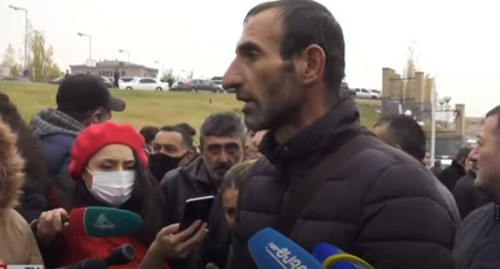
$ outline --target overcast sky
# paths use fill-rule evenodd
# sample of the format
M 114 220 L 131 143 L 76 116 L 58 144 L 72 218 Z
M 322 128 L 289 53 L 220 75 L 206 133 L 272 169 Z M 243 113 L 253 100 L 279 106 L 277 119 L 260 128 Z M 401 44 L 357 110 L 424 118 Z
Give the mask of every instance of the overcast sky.
M 162 62 L 165 68 L 173 68 L 175 74 L 183 70 L 193 70 L 196 77 L 209 77 L 223 74 L 234 56 L 235 45 L 241 34 L 243 17 L 251 7 L 263 1 L 251 0 L 184 0 L 180 1 L 124 0 L 0 0 L 0 49 L 3 53 L 9 42 L 22 52 L 24 37 L 24 14 L 8 8 L 9 3 L 29 9 L 29 19 L 33 27 L 44 32 L 48 43 L 54 47 L 54 59 L 64 71 L 71 64 L 82 64 L 88 56 L 88 39 L 78 36 L 77 31 L 92 35 L 92 55 L 94 59 L 116 59 L 127 60 L 127 55 L 118 53 L 119 48 L 130 51 L 132 62 L 158 68 L 162 67 L 154 61 Z M 382 67 L 391 67 L 402 73 L 408 52 L 408 47 L 414 44 L 417 68 L 436 77 L 439 95 L 453 95 L 453 102 L 466 103 L 468 116 L 481 116 L 494 106 L 500 103 L 500 82 L 499 78 L 500 50 L 498 3 L 493 0 L 461 1 L 427 0 L 414 1 L 404 0 L 322 0 L 342 25 L 346 41 L 346 80 L 351 87 L 381 88 Z

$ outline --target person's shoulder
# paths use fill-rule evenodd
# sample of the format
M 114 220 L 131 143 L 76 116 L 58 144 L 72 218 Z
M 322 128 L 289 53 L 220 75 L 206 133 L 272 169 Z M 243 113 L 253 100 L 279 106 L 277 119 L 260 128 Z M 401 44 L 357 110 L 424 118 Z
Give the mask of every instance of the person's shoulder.
M 493 219 L 494 215 L 494 204 L 493 202 L 482 206 L 476 209 L 469 214 L 462 222 L 462 226 L 465 226 L 470 225 L 475 226 L 477 222 L 479 222 L 488 218 L 489 218 Z
M 9 227 L 9 229 L 13 229 L 17 230 L 17 233 L 19 233 L 23 234 L 31 232 L 30 226 L 29 225 L 23 217 L 14 209 L 4 209 L 1 214 L 3 226 Z M 13 230 L 11 230 L 11 232 L 16 232 Z
M 166 173 L 163 177 L 160 183 L 160 186 L 166 186 L 170 184 L 173 184 L 171 183 L 179 178 L 180 178 L 180 171 L 182 168 L 183 167 L 179 167 L 177 168 L 172 170 Z

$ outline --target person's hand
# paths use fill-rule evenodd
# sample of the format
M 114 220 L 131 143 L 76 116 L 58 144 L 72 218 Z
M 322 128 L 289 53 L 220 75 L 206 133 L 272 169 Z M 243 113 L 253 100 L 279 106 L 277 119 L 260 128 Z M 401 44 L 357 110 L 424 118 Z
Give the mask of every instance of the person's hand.
M 36 236 L 40 238 L 46 240 L 51 238 L 60 233 L 64 228 L 69 226 L 69 222 L 63 223 L 63 218 L 68 218 L 69 214 L 63 208 L 60 208 L 49 211 L 46 211 L 42 213 L 38 219 L 37 230 Z
M 162 229 L 157 235 L 155 240 L 152 244 L 150 250 L 158 255 L 160 255 L 165 259 L 179 259 L 186 258 L 193 250 L 199 246 L 207 234 L 206 223 L 203 223 L 197 219 L 191 226 L 180 232 L 178 232 L 179 228 L 179 224 L 172 224 Z

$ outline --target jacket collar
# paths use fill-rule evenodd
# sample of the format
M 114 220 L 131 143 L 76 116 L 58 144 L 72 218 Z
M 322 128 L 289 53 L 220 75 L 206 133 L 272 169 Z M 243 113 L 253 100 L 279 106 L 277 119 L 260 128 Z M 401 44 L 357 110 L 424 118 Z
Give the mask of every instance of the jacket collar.
M 333 107 L 321 118 L 309 126 L 302 130 L 287 142 L 281 145 L 277 142 L 272 131 L 269 131 L 264 137 L 261 144 L 260 149 L 264 156 L 266 156 L 271 163 L 278 166 L 284 166 L 291 165 L 302 160 L 307 159 L 322 153 L 323 151 L 340 145 L 352 137 L 363 132 L 359 123 L 359 114 L 353 101 L 351 100 L 346 100 Z

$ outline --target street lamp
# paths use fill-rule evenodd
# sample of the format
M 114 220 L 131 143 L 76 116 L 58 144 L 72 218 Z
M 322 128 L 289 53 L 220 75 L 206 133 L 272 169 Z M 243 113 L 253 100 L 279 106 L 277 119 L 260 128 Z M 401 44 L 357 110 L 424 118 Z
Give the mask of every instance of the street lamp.
M 119 52 L 122 53 L 127 53 L 128 55 L 128 61 L 130 64 L 130 52 L 126 50 L 120 49 L 119 48 Z
M 25 42 L 24 55 L 25 53 L 24 62 L 24 67 L 26 70 L 28 63 L 28 22 L 28 13 L 27 9 L 11 5 L 8 7 L 16 11 L 24 11 L 25 13 Z
M 82 37 L 84 36 L 89 38 L 89 60 L 92 59 L 92 37 L 89 35 L 84 33 L 78 32 L 77 34 Z

